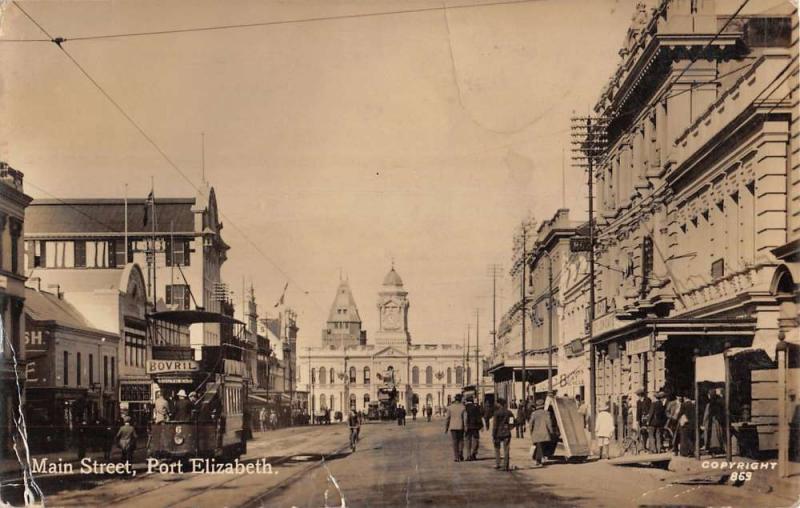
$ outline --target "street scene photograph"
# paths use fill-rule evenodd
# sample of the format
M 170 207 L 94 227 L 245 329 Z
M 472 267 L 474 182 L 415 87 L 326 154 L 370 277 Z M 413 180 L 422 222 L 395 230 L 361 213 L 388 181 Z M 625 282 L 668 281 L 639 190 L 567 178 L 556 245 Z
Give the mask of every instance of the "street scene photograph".
M 795 0 L 0 0 L 0 507 L 265 508 L 452 507 L 800 507 L 800 21 Z

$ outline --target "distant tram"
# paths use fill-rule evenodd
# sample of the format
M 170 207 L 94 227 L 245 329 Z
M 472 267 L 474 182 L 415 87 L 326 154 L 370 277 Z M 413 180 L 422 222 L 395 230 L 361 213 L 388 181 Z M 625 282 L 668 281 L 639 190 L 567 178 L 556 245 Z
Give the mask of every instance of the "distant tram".
M 198 395 L 188 419 L 179 420 L 169 419 L 164 423 L 153 424 L 148 445 L 148 457 L 166 460 L 183 460 L 191 458 L 213 458 L 223 460 L 235 459 L 246 453 L 247 423 L 244 413 L 247 387 L 243 380 L 244 367 L 243 354 L 246 344 L 243 338 L 244 324 L 227 315 L 199 310 L 158 312 L 148 316 L 148 333 L 152 334 L 154 355 L 169 356 L 177 360 L 167 361 L 153 360 L 154 367 L 148 369 L 151 377 L 166 398 L 173 399 L 180 390 Z M 194 351 L 191 347 L 168 346 L 159 347 L 158 331 L 165 328 L 185 327 L 197 323 L 220 323 L 220 346 L 202 346 L 202 356 L 199 363 L 193 360 Z M 158 369 L 172 364 L 197 367 L 183 372 L 165 372 Z

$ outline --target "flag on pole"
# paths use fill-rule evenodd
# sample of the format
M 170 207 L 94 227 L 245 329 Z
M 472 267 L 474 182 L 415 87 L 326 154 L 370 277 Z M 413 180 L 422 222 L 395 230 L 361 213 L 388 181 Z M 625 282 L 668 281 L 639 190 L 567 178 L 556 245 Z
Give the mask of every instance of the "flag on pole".
M 287 282 L 279 299 L 274 306 L 276 308 L 284 304 L 285 296 L 288 286 L 289 283 Z
M 144 206 L 144 212 L 143 225 L 146 226 L 148 225 L 149 219 L 150 208 L 154 205 L 154 193 L 152 189 L 146 199 Z

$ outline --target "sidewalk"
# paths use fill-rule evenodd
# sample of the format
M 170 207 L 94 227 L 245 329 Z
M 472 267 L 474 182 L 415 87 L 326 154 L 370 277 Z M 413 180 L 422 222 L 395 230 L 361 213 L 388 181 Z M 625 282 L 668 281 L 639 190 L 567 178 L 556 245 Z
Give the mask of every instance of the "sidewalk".
M 748 470 L 725 467 L 721 467 L 726 457 L 702 456 L 700 461 L 693 458 L 675 456 L 670 462 L 668 469 L 642 467 L 637 469 L 648 474 L 653 480 L 665 484 L 688 482 L 705 477 L 720 477 L 727 476 L 734 472 L 744 472 Z M 733 489 L 741 489 L 755 493 L 773 495 L 781 498 L 796 500 L 800 499 L 800 463 L 790 462 L 789 478 L 778 478 L 777 466 L 772 469 L 749 471 L 753 474 L 747 481 L 733 482 L 728 477 L 724 486 Z M 555 466 L 564 467 L 563 459 L 558 457 L 543 468 L 536 468 L 530 456 L 530 440 L 527 432 L 525 438 L 512 437 L 510 449 L 511 453 L 511 466 L 519 471 L 544 471 Z M 576 468 L 576 474 L 582 471 L 587 471 L 583 467 L 608 471 L 609 475 L 625 474 L 626 468 L 598 460 L 593 454 L 586 462 L 566 466 Z M 481 453 L 483 457 L 491 457 L 494 461 L 494 451 L 489 432 L 481 432 Z M 777 464 L 776 458 L 758 461 L 744 457 L 733 457 L 733 464 L 745 463 Z

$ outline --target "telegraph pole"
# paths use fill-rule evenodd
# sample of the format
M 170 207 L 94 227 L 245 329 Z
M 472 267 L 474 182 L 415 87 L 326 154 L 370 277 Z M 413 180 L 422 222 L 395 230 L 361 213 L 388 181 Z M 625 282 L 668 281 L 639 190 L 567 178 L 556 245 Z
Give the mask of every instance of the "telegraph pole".
M 607 144 L 607 135 L 608 119 L 604 117 L 594 117 L 590 116 L 580 117 L 572 117 L 571 131 L 573 159 L 574 165 L 587 171 L 589 240 L 587 249 L 589 260 L 589 310 L 587 318 L 587 339 L 589 346 L 589 361 L 590 391 L 589 398 L 591 421 L 590 429 L 592 438 L 595 437 L 594 425 L 596 414 L 596 382 L 595 347 L 593 343 L 593 323 L 595 316 L 595 233 L 593 183 L 595 162 L 604 155 Z
M 521 286 L 521 341 L 522 349 L 521 353 L 522 361 L 522 401 L 527 400 L 526 381 L 527 377 L 526 360 L 526 280 L 527 252 L 526 248 L 527 236 L 527 226 L 523 221 L 522 226 L 522 249 Z
M 479 309 L 476 309 L 476 352 L 475 356 L 476 372 L 476 396 L 480 387 L 480 380 L 482 376 L 479 369 L 479 321 Z M 476 403 L 478 402 L 476 399 Z
M 494 354 L 496 347 L 496 285 L 497 277 L 501 274 L 503 269 L 501 265 L 497 264 L 490 264 L 488 267 L 488 274 L 492 279 L 493 284 L 492 295 L 492 354 Z

